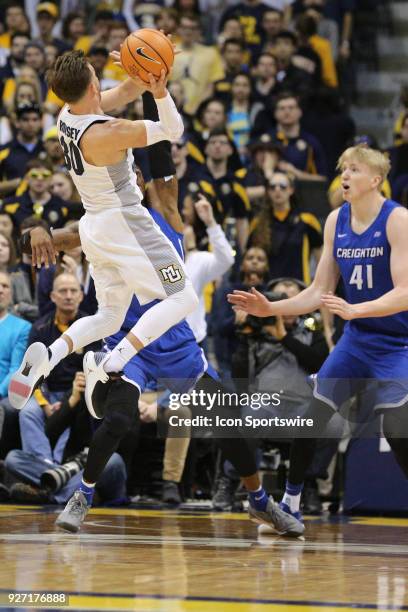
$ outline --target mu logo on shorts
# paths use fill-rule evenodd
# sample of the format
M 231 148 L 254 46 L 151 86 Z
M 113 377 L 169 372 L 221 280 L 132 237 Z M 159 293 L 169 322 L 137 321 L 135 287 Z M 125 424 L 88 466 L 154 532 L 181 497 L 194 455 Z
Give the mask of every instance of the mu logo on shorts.
M 183 276 L 180 270 L 176 265 L 172 264 L 164 268 L 160 269 L 160 274 L 161 272 L 164 282 L 166 282 L 175 283 L 181 280 L 182 280 Z

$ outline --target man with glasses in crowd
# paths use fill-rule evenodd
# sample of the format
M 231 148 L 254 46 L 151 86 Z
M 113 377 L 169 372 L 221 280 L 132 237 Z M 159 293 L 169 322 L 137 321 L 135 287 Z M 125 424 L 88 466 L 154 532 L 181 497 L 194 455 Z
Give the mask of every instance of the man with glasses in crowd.
M 27 188 L 19 197 L 11 196 L 4 200 L 0 210 L 11 215 L 16 227 L 20 227 L 23 220 L 31 216 L 44 220 L 51 226 L 55 228 L 63 227 L 68 213 L 66 202 L 56 195 L 51 192 L 51 181 L 52 173 L 46 162 L 36 159 L 34 159 L 27 164 L 27 172 L 26 174 Z

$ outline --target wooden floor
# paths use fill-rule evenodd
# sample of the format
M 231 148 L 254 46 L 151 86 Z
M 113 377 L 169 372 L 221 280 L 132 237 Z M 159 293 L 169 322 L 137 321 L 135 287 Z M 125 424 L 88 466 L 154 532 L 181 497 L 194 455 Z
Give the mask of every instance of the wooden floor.
M 3 607 L 13 608 L 8 602 L 7 593 L 17 591 L 65 592 L 70 595 L 70 610 L 130 610 L 156 612 L 261 612 L 272 611 L 301 612 L 305 610 L 342 611 L 361 609 L 377 609 L 408 610 L 408 520 L 367 518 L 307 520 L 306 540 L 289 540 L 260 533 L 244 514 L 232 514 L 122 509 L 92 509 L 81 535 L 70 535 L 54 531 L 55 509 L 0 505 L 0 597 Z M 49 605 L 47 609 L 62 609 Z

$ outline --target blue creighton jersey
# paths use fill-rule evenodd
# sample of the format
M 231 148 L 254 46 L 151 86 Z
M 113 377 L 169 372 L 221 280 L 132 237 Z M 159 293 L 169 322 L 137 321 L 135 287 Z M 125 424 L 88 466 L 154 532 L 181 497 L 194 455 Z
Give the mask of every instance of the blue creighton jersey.
M 389 215 L 399 204 L 391 200 L 385 200 L 379 214 L 370 226 L 362 234 L 356 234 L 351 227 L 351 208 L 349 203 L 345 203 L 341 208 L 338 216 L 334 241 L 334 256 L 339 267 L 344 284 L 346 301 L 353 304 L 375 300 L 394 288 L 391 274 L 390 263 L 391 248 L 386 236 L 386 226 Z M 348 331 L 373 335 L 387 336 L 393 343 L 407 344 L 408 340 L 408 312 L 406 311 L 391 316 L 363 318 L 351 320 L 347 325 Z
M 125 375 L 139 386 L 142 392 L 147 385 L 154 384 L 159 380 L 167 382 L 166 386 L 172 391 L 180 393 L 189 391 L 199 377 L 206 371 L 211 375 L 217 377 L 215 373 L 207 363 L 203 352 L 197 343 L 194 335 L 187 322 L 183 320 L 169 329 L 160 337 L 134 356 L 124 369 Z M 113 349 L 117 344 L 137 322 L 143 314 L 160 300 L 155 300 L 142 306 L 134 296 L 120 331 L 106 339 L 109 349 Z M 183 235 L 176 232 L 165 220 L 161 215 L 152 209 L 149 209 L 150 214 L 163 232 L 173 244 L 180 256 L 184 259 L 183 244 Z

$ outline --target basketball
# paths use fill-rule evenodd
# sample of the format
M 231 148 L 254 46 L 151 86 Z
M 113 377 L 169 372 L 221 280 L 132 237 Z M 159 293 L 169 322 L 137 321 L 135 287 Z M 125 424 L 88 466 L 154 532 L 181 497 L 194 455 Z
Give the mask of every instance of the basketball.
M 121 63 L 127 73 L 131 76 L 137 76 L 146 83 L 149 83 L 148 73 L 152 73 L 155 77 L 159 77 L 162 69 L 168 74 L 173 64 L 174 58 L 174 52 L 173 47 L 169 39 L 161 32 L 154 29 L 146 28 L 134 32 L 129 35 L 124 42 L 121 48 Z

